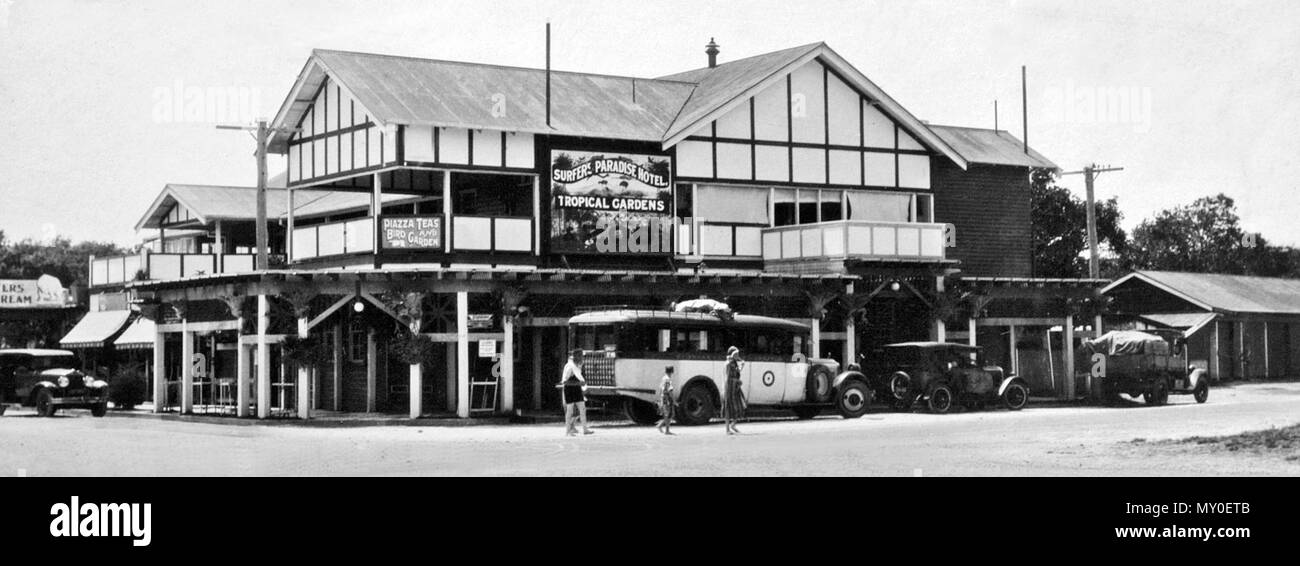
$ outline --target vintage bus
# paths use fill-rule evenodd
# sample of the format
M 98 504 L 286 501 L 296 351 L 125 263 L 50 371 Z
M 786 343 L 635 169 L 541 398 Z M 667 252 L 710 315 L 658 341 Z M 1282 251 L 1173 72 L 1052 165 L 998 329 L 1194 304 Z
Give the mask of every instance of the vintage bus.
M 591 400 L 621 404 L 628 417 L 636 423 L 649 424 L 657 421 L 658 388 L 667 366 L 674 367 L 673 382 L 677 403 L 676 422 L 689 425 L 705 424 L 720 411 L 721 393 L 724 387 L 725 352 L 733 344 L 742 350 L 742 388 L 749 405 L 790 408 L 800 419 L 812 418 L 831 405 L 845 418 L 858 418 L 864 414 L 873 397 L 865 377 L 858 371 L 841 372 L 836 360 L 807 358 L 809 326 L 795 322 L 762 316 L 622 308 L 607 308 L 578 314 L 569 320 L 571 348 L 583 350 L 582 368 Z

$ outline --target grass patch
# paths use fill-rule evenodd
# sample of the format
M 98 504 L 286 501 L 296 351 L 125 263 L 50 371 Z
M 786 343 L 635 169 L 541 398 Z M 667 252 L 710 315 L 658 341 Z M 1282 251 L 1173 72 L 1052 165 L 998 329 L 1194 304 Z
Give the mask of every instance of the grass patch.
M 1174 441 L 1181 444 L 1191 444 L 1234 452 L 1246 451 L 1260 453 L 1268 453 L 1284 457 L 1289 461 L 1300 461 L 1300 423 L 1280 428 L 1276 427 L 1264 430 L 1247 432 L 1233 435 L 1210 437 L 1196 436 Z

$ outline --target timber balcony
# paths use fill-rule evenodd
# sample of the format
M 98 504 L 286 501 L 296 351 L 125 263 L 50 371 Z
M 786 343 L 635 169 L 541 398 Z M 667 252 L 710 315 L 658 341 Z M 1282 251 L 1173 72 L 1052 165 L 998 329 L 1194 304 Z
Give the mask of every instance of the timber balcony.
M 92 256 L 89 261 L 90 287 L 121 285 L 132 281 L 165 280 L 216 274 L 235 274 L 255 271 L 256 254 L 218 253 L 162 253 L 143 250 L 135 254 L 99 258 Z
M 378 234 L 381 241 L 380 250 L 386 252 L 400 252 L 404 251 L 442 253 L 462 252 L 473 253 L 536 254 L 534 219 L 524 217 L 501 217 L 460 214 L 451 215 L 450 232 L 442 214 L 423 214 L 419 215 L 386 215 L 380 218 L 398 220 L 414 218 L 436 221 L 436 227 L 424 230 L 416 236 L 421 240 L 415 243 L 405 238 L 410 232 L 386 234 L 381 230 Z M 292 261 L 327 260 L 344 256 L 376 253 L 376 230 L 373 216 L 357 218 L 294 228 L 292 239 Z
M 739 259 L 762 260 L 766 270 L 785 271 L 803 266 L 821 266 L 829 268 L 852 261 L 928 263 L 946 261 L 946 233 L 950 237 L 952 228 L 946 224 L 852 220 L 837 220 L 824 222 L 774 227 L 752 224 L 698 222 L 696 228 L 698 247 L 694 252 L 706 259 Z M 679 234 L 679 251 L 689 253 L 690 227 L 683 226 Z

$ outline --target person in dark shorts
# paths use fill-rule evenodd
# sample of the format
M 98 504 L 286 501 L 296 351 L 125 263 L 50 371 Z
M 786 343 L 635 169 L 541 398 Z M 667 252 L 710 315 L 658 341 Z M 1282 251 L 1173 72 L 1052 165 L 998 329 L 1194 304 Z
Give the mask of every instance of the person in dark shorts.
M 675 405 L 673 397 L 673 390 L 672 377 L 675 369 L 671 366 L 666 366 L 664 376 L 662 377 L 659 389 L 659 410 L 663 418 L 657 426 L 658 430 L 667 435 L 672 435 L 670 428 L 674 413 Z
M 582 349 L 574 349 L 571 354 L 564 368 L 561 383 L 563 400 L 565 408 L 566 435 L 572 436 L 577 434 L 576 421 L 580 418 L 584 435 L 589 435 L 594 433 L 588 428 L 585 401 L 585 380 L 581 371 Z
M 727 435 L 740 434 L 735 424 L 743 417 L 746 405 L 742 389 L 741 370 L 743 362 L 740 357 L 740 349 L 733 346 L 728 349 L 725 371 L 725 380 L 723 406 L 723 414 Z

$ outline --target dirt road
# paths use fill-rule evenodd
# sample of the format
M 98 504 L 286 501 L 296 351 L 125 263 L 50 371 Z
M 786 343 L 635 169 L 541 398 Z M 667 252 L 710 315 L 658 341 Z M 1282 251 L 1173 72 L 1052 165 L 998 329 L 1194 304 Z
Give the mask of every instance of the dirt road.
M 1164 441 L 1196 435 L 1225 435 L 1300 422 L 1300 383 L 1268 383 L 1215 389 L 1208 404 L 1197 405 L 1187 396 L 1173 397 L 1169 407 L 1031 407 L 1019 413 L 1000 410 L 942 415 L 875 412 L 855 421 L 827 415 L 811 421 L 776 419 L 741 424 L 742 436 L 725 437 L 722 426 L 676 427 L 677 436 L 662 437 L 652 427 L 599 423 L 594 436 L 566 438 L 560 425 L 331 428 L 283 426 L 239 426 L 118 417 L 95 419 L 80 410 L 47 420 L 14 409 L 0 419 L 0 475 L 732 475 L 893 475 L 897 476 L 1038 475 L 1191 475 L 1195 476 L 1300 475 L 1300 462 L 1284 454 L 1231 452 Z

